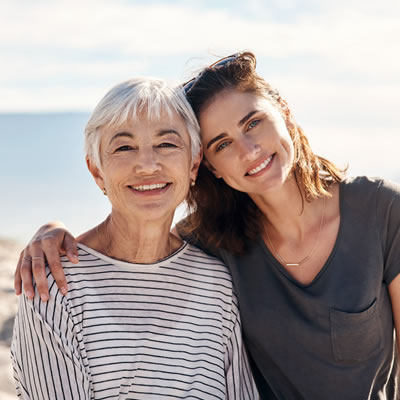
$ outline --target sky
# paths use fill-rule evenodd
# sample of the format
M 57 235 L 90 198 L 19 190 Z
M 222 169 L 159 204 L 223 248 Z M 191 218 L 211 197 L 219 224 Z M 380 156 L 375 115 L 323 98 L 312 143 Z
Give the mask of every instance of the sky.
M 349 175 L 377 175 L 400 182 L 400 163 L 398 154 L 400 146 L 400 41 L 400 2 L 396 0 L 272 0 L 170 1 L 86 0 L 0 0 L 0 202 L 0 236 L 27 240 L 41 222 L 62 218 L 75 234 L 97 223 L 108 211 L 108 204 L 99 194 L 84 166 L 82 148 L 82 132 L 89 113 L 108 89 L 115 84 L 135 76 L 157 76 L 179 82 L 189 78 L 203 66 L 223 56 L 242 50 L 252 50 L 258 58 L 258 72 L 280 91 L 287 100 L 297 120 L 310 137 L 311 144 L 316 151 L 341 165 L 349 164 Z

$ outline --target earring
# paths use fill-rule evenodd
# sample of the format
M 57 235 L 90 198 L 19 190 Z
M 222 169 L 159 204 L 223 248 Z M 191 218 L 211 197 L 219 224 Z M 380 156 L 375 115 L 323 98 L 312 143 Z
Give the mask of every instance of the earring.
M 191 180 L 190 185 L 192 187 L 194 187 L 196 183 L 195 180 Z
M 107 195 L 105 187 L 102 189 L 104 195 Z

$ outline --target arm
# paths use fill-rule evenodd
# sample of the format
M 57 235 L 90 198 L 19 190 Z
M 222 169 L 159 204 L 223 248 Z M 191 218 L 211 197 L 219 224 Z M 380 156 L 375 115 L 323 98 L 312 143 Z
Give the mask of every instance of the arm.
M 396 338 L 398 347 L 398 351 L 400 352 L 400 275 L 396 275 L 398 276 L 390 283 L 389 288 L 389 293 L 391 301 L 393 315 L 396 334 Z
M 75 331 L 74 325 L 69 312 L 66 298 L 61 295 L 53 281 L 53 286 L 50 299 L 47 303 L 42 303 L 37 292 L 33 300 L 29 300 L 24 296 L 20 296 L 18 311 L 15 322 L 11 354 L 17 393 L 20 398 L 33 400 L 76 399 L 88 400 L 90 396 L 90 381 L 89 376 L 84 366 L 78 343 L 78 336 Z
M 239 311 L 235 304 L 232 304 L 233 307 L 232 314 L 234 318 L 234 323 L 232 332 L 227 344 L 227 347 L 225 357 L 225 368 L 227 395 L 227 400 L 254 400 L 259 399 L 259 397 L 253 378 L 246 352 L 242 339 L 241 325 Z
M 35 234 L 25 249 L 21 252 L 14 276 L 14 283 L 15 291 L 17 295 L 21 294 L 21 289 L 22 283 L 25 293 L 28 298 L 32 299 L 34 295 L 32 276 L 34 277 L 40 296 L 43 301 L 47 301 L 49 296 L 47 279 L 45 273 L 45 260 L 46 258 L 52 274 L 60 290 L 65 295 L 67 291 L 67 285 L 60 261 L 60 253 L 66 253 L 70 261 L 74 263 L 78 262 L 77 244 L 75 238 L 67 231 L 62 223 L 58 222 L 54 222 L 42 226 Z

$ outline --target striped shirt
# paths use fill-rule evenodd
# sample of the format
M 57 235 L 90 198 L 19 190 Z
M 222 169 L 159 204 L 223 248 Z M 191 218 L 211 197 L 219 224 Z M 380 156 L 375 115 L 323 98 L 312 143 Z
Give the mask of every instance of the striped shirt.
M 242 342 L 240 320 L 237 301 L 228 269 L 222 262 L 185 243 L 179 250 L 167 258 L 153 264 L 132 264 L 110 258 L 83 245 L 79 245 L 79 264 L 72 264 L 63 256 L 62 261 L 69 288 L 67 296 L 62 295 L 47 268 L 50 296 L 49 302 L 41 302 L 37 290 L 33 300 L 20 296 L 11 351 L 18 396 L 24 399 L 52 400 L 59 399 L 200 399 L 257 399 L 257 395 Z

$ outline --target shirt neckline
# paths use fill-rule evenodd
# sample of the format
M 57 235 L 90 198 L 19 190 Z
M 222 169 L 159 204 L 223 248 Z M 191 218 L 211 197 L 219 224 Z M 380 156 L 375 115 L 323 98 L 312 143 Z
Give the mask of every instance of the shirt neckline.
M 106 262 L 111 264 L 129 268 L 142 269 L 148 270 L 149 269 L 156 269 L 168 265 L 172 261 L 181 256 L 182 253 L 184 253 L 189 244 L 183 240 L 183 243 L 177 250 L 166 257 L 153 263 L 131 263 L 113 258 L 103 254 L 81 243 L 78 243 L 77 247 L 96 257 Z
M 296 285 L 303 288 L 307 288 L 315 285 L 328 268 L 337 250 L 342 234 L 344 221 L 343 220 L 343 210 L 344 206 L 343 201 L 343 196 L 345 189 L 346 179 L 339 183 L 339 209 L 340 219 L 338 232 L 335 241 L 333 248 L 327 259 L 319 271 L 310 283 L 303 284 L 293 277 L 287 271 L 283 266 L 271 252 L 266 245 L 263 239 L 261 233 L 258 237 L 258 240 L 261 247 L 276 269 L 285 276 L 285 277 Z

